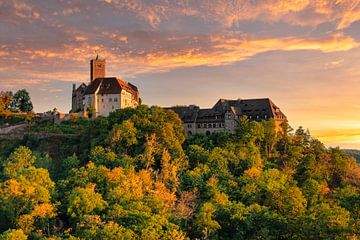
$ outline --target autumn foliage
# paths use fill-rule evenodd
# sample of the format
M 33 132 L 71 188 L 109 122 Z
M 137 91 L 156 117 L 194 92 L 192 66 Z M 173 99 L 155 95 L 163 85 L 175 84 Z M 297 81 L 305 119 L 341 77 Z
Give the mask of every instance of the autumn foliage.
M 223 133 L 185 137 L 181 121 L 174 112 L 142 105 L 135 109 L 125 109 L 112 113 L 108 118 L 101 118 L 88 122 L 76 136 L 57 141 L 55 150 L 49 147 L 54 138 L 44 141 L 29 138 L 15 143 L 1 142 L 0 223 L 0 239 L 194 239 L 358 239 L 360 230 L 360 169 L 356 161 L 337 148 L 327 148 L 301 128 L 293 132 L 285 123 L 282 132 L 275 133 L 273 121 L 257 122 L 242 118 L 235 134 Z M 76 120 L 68 124 L 81 124 Z

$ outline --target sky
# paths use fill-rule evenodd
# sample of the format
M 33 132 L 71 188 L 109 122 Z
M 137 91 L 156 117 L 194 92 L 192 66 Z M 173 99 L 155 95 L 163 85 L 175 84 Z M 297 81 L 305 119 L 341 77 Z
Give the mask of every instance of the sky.
M 36 1 L 0 0 L 0 90 L 16 90 L 25 88 L 29 91 L 36 111 L 42 112 L 55 108 L 67 113 L 71 107 L 71 91 L 73 83 L 89 82 L 89 61 L 98 54 L 106 60 L 107 76 L 115 76 L 138 86 L 144 104 L 166 106 L 195 104 L 201 107 L 212 107 L 219 98 L 271 98 L 284 112 L 293 128 L 303 126 L 328 146 L 360 149 L 360 1 L 356 0 L 133 0 L 40 0 Z

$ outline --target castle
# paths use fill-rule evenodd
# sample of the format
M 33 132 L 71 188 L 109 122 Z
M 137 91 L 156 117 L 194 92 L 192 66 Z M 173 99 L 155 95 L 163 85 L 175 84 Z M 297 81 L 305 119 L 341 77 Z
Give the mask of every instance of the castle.
M 215 132 L 229 132 L 234 133 L 236 128 L 238 125 L 240 117 L 244 115 L 248 117 L 251 120 L 259 121 L 271 119 L 275 119 L 275 125 L 276 131 L 281 131 L 281 123 L 288 120 L 282 112 L 268 97 L 263 99 L 240 99 L 234 100 L 220 99 L 211 109 L 201 109 L 197 106 L 193 105 L 187 106 L 177 106 L 166 108 L 168 110 L 172 110 L 178 114 L 182 121 L 187 135 L 200 134 L 204 134 L 208 135 Z
M 215 132 L 229 132 L 234 133 L 241 116 L 245 115 L 251 120 L 259 121 L 271 119 L 275 119 L 275 126 L 277 131 L 281 131 L 281 123 L 288 120 L 283 112 L 267 97 L 262 99 L 240 99 L 234 100 L 220 99 L 212 108 L 206 109 L 201 109 L 197 106 L 193 105 L 187 106 L 176 106 L 163 109 L 168 110 L 172 110 L 179 115 L 183 123 L 187 135 L 200 134 L 204 134 L 208 135 Z M 72 98 L 72 108 L 71 112 L 92 113 L 91 117 L 108 116 L 110 112 L 123 108 L 131 107 L 133 108 L 138 106 L 140 101 L 138 88 L 132 84 L 124 81 L 115 77 L 105 77 L 105 72 L 106 63 L 105 59 L 100 59 L 98 56 L 90 61 L 90 82 L 87 86 L 84 82 L 78 87 L 73 83 Z
M 115 77 L 105 77 L 106 63 L 105 59 L 100 59 L 97 55 L 96 59 L 92 59 L 90 62 L 90 81 L 89 85 L 82 83 L 77 89 L 75 84 L 73 84 L 72 97 L 72 107 L 71 112 L 81 112 L 86 111 L 95 117 L 102 116 L 108 116 L 109 113 L 121 108 L 134 107 L 139 106 L 139 92 L 136 86 Z

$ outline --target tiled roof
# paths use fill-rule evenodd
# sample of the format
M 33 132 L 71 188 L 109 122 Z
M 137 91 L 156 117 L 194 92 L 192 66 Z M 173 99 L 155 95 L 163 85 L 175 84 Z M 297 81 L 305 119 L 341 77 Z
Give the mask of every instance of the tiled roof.
M 206 122 L 216 122 L 223 121 L 226 112 L 230 111 L 238 116 L 245 115 L 253 119 L 264 119 L 271 118 L 284 120 L 287 118 L 274 103 L 268 98 L 264 98 L 262 99 L 241 99 L 233 100 L 221 99 L 210 109 L 199 109 L 199 107 L 185 106 L 179 106 L 168 108 L 176 112 L 180 117 L 184 123 L 197 122 L 197 123 Z
M 120 94 L 122 89 L 124 89 L 132 93 L 137 95 L 138 94 L 138 90 L 136 86 L 132 85 L 114 77 L 109 77 L 105 78 L 98 78 L 91 82 L 87 88 L 85 92 L 85 95 L 89 94 L 93 94 L 95 93 L 98 88 L 99 90 L 98 94 Z
M 103 79 L 101 78 L 97 78 L 99 79 L 96 79 L 90 83 L 86 89 L 85 94 L 85 95 L 90 94 L 94 94 L 98 88 L 101 83 Z
M 199 108 L 200 107 L 196 106 L 192 105 L 193 106 L 177 106 L 166 108 L 163 109 L 168 110 L 172 110 L 179 115 L 179 116 L 183 122 L 195 122 L 196 119 L 198 114 Z

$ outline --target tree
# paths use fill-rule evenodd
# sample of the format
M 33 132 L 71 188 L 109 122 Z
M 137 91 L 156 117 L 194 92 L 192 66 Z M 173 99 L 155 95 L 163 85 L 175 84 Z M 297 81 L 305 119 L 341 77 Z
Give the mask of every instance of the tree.
M 0 240 L 26 240 L 27 238 L 27 237 L 21 229 L 9 229 L 0 235 Z
M 276 144 L 277 140 L 276 126 L 274 118 L 269 120 L 263 121 L 262 124 L 264 131 L 263 146 L 264 144 L 265 152 L 266 156 L 269 157 L 273 150 Z
M 94 107 L 90 105 L 91 106 L 88 106 L 86 110 L 89 118 L 91 119 L 94 115 L 96 112 L 95 113 L 95 108 Z
M 236 133 L 236 137 L 238 138 L 244 143 L 252 142 L 257 143 L 264 138 L 264 130 L 263 126 L 259 123 L 255 121 L 250 121 L 245 115 L 240 117 L 238 127 L 235 129 Z
M 306 208 L 306 201 L 300 189 L 296 186 L 296 182 L 287 174 L 276 169 L 269 169 L 269 170 L 262 172 L 261 175 L 254 175 L 244 174 L 243 179 L 246 184 L 242 189 L 242 193 L 243 201 L 247 203 L 257 203 L 271 208 L 281 214 L 290 217 L 294 217 L 300 214 L 303 214 Z
M 31 166 L 34 164 L 36 159 L 32 154 L 31 150 L 26 147 L 22 146 L 18 148 L 12 153 L 4 164 L 4 168 L 3 173 L 5 176 L 10 178 L 16 176 L 18 172 L 22 171 L 22 170 Z
M 203 239 L 209 239 L 217 230 L 221 228 L 221 227 L 217 221 L 213 219 L 213 214 L 214 214 L 216 210 L 212 203 L 206 202 L 208 203 L 204 203 L 199 212 L 196 216 L 194 221 L 194 225 L 198 231 L 202 232 Z
M 8 92 L 2 91 L 0 93 L 0 113 L 5 111 L 8 110 L 11 104 L 12 100 L 12 92 L 6 91 Z
M 30 98 L 29 94 L 26 89 L 21 89 L 14 94 L 12 102 L 12 108 L 17 111 L 25 112 L 29 112 L 33 110 L 33 105 Z
M 146 135 L 145 149 L 143 154 L 140 156 L 141 160 L 141 163 L 146 167 L 144 168 L 149 169 L 155 162 L 155 155 L 157 151 L 158 145 L 156 141 L 156 136 L 155 134 L 151 134 L 151 136 Z
M 5 227 L 10 228 L 18 227 L 22 229 L 26 235 L 33 231 L 37 231 L 40 233 L 50 234 L 48 227 L 49 221 L 56 216 L 55 206 L 51 202 L 51 196 L 54 192 L 55 184 L 50 178 L 48 171 L 45 169 L 32 167 L 32 164 L 36 161 L 30 150 L 24 147 L 20 147 L 11 154 L 6 163 L 4 169 L 6 180 L 0 184 L 0 229 Z
M 104 209 L 107 204 L 102 198 L 101 194 L 95 192 L 95 184 L 89 184 L 84 188 L 75 188 L 69 197 L 68 204 L 67 212 L 70 216 L 74 218 L 81 219 L 86 215 L 93 214 Z
M 119 124 L 115 124 L 115 125 L 110 133 L 109 132 L 108 140 L 107 140 L 109 144 L 114 150 L 123 151 L 127 152 L 127 149 L 133 145 L 137 144 L 137 137 L 136 139 L 137 130 L 134 125 L 134 123 L 130 120 L 125 120 L 123 123 Z

